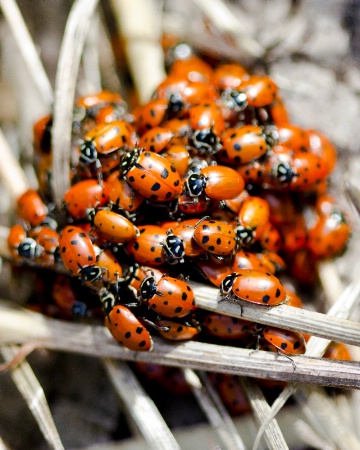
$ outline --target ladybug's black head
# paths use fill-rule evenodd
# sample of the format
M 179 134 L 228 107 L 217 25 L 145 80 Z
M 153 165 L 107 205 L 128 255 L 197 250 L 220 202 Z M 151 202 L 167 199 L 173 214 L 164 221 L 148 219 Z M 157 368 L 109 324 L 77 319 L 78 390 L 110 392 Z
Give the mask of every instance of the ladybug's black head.
M 245 246 L 249 246 L 254 243 L 255 239 L 255 229 L 249 228 L 242 225 L 238 225 L 235 229 L 236 237 L 238 243 Z
M 220 294 L 222 297 L 229 296 L 232 294 L 232 290 L 234 282 L 237 277 L 237 273 L 235 272 L 234 272 L 229 275 L 225 277 L 221 283 L 220 288 Z
M 19 256 L 32 261 L 36 258 L 40 257 L 42 255 L 44 248 L 37 244 L 37 242 L 32 238 L 25 238 L 19 245 L 17 249 Z
M 143 149 L 141 149 L 137 147 L 133 150 L 123 155 L 120 160 L 120 171 L 123 177 L 124 176 L 125 176 L 133 166 L 134 166 L 137 161 L 142 150 Z
M 100 295 L 100 300 L 102 305 L 102 309 L 105 315 L 108 316 L 115 304 L 115 299 L 114 295 L 105 289 L 103 289 Z
M 205 150 L 211 154 L 216 153 L 219 149 L 219 138 L 214 132 L 211 127 L 210 129 L 195 130 L 190 137 L 190 142 L 196 149 L 201 150 Z
M 148 300 L 150 299 L 156 294 L 157 286 L 155 277 L 151 276 L 145 278 L 142 282 L 140 286 L 140 294 L 142 299 L 144 300 Z
M 238 111 L 242 111 L 246 108 L 248 104 L 247 97 L 245 92 L 233 89 L 229 89 L 231 90 L 225 90 L 222 94 L 222 99 L 223 101 L 230 110 Z
M 289 183 L 298 175 L 294 173 L 293 169 L 289 163 L 285 162 L 280 162 L 274 167 L 273 172 L 275 177 L 278 182 L 282 184 Z
M 93 282 L 101 278 L 102 274 L 102 269 L 99 267 L 94 265 L 90 265 L 81 269 L 80 274 L 81 277 L 84 282 Z
M 92 164 L 96 162 L 98 158 L 98 153 L 96 149 L 96 147 L 93 141 L 91 140 L 86 140 L 80 145 L 79 150 L 80 148 L 80 154 L 79 161 L 81 164 L 88 165 Z
M 190 175 L 189 175 L 185 183 L 186 188 L 188 191 L 191 197 L 196 197 L 200 196 L 203 192 L 205 185 L 205 178 L 201 175 L 194 173 Z
M 181 94 L 175 93 L 177 94 L 171 94 L 168 103 L 168 108 L 167 113 L 169 117 L 169 118 L 177 116 L 183 108 L 184 107 L 184 103 L 180 95 Z
M 167 255 L 167 262 L 170 264 L 175 264 L 179 262 L 184 262 L 184 257 L 185 253 L 183 240 L 179 237 L 172 234 L 168 234 L 163 245 L 164 250 Z

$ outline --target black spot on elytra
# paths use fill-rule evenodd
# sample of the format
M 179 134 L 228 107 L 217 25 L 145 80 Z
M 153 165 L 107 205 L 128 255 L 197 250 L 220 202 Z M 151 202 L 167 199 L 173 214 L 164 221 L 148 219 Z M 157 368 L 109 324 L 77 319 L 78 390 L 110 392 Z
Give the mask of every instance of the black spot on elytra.
M 268 295 L 264 295 L 262 299 L 263 304 L 264 303 L 268 303 L 270 299 L 270 296 Z

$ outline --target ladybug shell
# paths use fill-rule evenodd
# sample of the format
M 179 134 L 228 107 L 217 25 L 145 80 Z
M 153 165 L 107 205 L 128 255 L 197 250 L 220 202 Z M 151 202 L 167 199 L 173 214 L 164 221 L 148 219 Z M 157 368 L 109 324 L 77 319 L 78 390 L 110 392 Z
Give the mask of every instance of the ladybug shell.
M 87 210 L 92 208 L 101 207 L 107 204 L 109 197 L 109 191 L 107 183 L 103 181 L 103 186 L 93 179 L 81 181 L 69 188 L 67 192 L 64 195 L 64 201 L 67 211 L 71 217 L 77 220 L 83 219 L 87 215 Z
M 174 166 L 178 173 L 180 177 L 183 177 L 186 173 L 188 169 L 190 158 L 189 152 L 185 146 L 180 144 L 172 144 L 164 151 L 160 154 L 165 158 Z
M 158 269 L 148 266 L 141 265 L 132 269 L 130 276 L 129 287 L 130 287 L 137 292 L 140 288 L 142 281 L 146 278 L 150 276 L 154 277 L 157 283 L 164 275 L 164 272 Z
M 59 247 L 59 242 L 60 236 L 56 231 L 49 227 L 41 226 L 36 228 L 29 231 L 28 236 L 35 239 L 36 243 L 41 246 L 44 250 L 41 256 L 35 259 L 35 263 L 50 267 L 55 264 L 55 253 Z
M 320 215 L 319 218 L 314 227 L 309 230 L 308 235 L 307 247 L 316 258 L 329 258 L 340 253 L 344 250 L 351 233 L 351 229 L 349 225 L 345 220 L 342 214 L 335 214 L 331 215 Z
M 149 307 L 162 316 L 170 318 L 181 318 L 186 316 L 196 309 L 194 294 L 190 286 L 184 281 L 175 278 L 163 276 L 158 283 L 157 281 L 156 294 L 149 299 Z
M 244 270 L 232 273 L 235 277 L 232 288 L 232 294 L 236 297 L 245 301 L 257 304 L 271 306 L 278 305 L 286 301 L 286 292 L 284 287 L 278 278 L 271 274 L 255 270 Z
M 163 264 L 167 260 L 163 250 L 163 244 L 167 236 L 165 231 L 161 227 L 154 225 L 143 225 L 138 227 L 140 234 L 133 240 L 127 243 L 126 248 L 127 253 L 131 255 L 137 263 L 145 265 L 156 266 Z
M 109 249 L 101 251 L 96 261 L 96 265 L 104 270 L 102 277 L 102 282 L 117 283 L 122 276 L 122 268 L 118 261 Z
M 331 359 L 342 360 L 351 361 L 352 359 L 351 355 L 347 347 L 343 343 L 335 342 L 331 342 L 329 346 L 327 347 L 326 352 L 325 352 L 323 357 L 326 358 Z
M 239 64 L 235 63 L 231 63 L 229 64 L 223 64 L 214 69 L 211 79 L 212 84 L 221 90 L 229 89 L 233 90 L 239 88 L 242 82 L 248 75 L 248 73 L 244 67 Z
M 217 154 L 218 159 L 228 164 L 244 164 L 254 160 L 256 160 L 266 153 L 267 147 L 263 128 L 259 126 L 247 125 L 240 128 L 227 128 L 222 135 L 221 139 L 223 147 Z
M 138 133 L 141 135 L 148 130 L 160 125 L 164 119 L 168 108 L 168 100 L 159 98 L 161 99 L 151 100 L 147 103 L 138 109 L 135 115 L 135 125 L 136 123 Z
M 48 154 L 51 149 L 51 135 L 52 117 L 51 115 L 47 115 L 36 122 L 33 127 L 33 142 L 34 150 L 40 154 Z
M 280 250 L 282 242 L 282 238 L 280 233 L 272 223 L 267 222 L 264 227 L 260 236 L 259 241 L 263 249 L 269 250 L 273 252 L 277 252 Z
M 234 340 L 243 338 L 254 332 L 254 327 L 252 322 L 220 314 L 212 313 L 208 313 L 205 317 L 203 324 L 204 329 L 206 329 L 208 333 L 218 338 L 228 340 Z
M 284 126 L 288 124 L 289 124 L 289 117 L 288 112 L 282 100 L 278 95 L 277 97 L 274 103 L 273 103 L 268 107 L 268 111 L 270 116 L 270 120 L 272 120 L 276 126 Z
M 263 272 L 269 272 L 269 267 L 265 264 L 258 258 L 256 254 L 248 252 L 242 250 L 238 250 L 234 255 L 232 261 L 232 271 L 251 270 L 255 270 Z
M 302 309 L 303 307 L 303 303 L 299 296 L 295 293 L 292 291 L 288 289 L 286 289 L 287 298 L 286 303 L 287 306 L 291 306 L 293 307 Z
M 138 209 L 145 199 L 142 195 L 137 192 L 133 187 L 128 184 L 126 180 L 119 178 L 119 171 L 115 171 L 109 175 L 106 181 L 109 188 L 109 200 L 115 205 L 129 212 L 133 212 Z
M 256 234 L 259 238 L 269 220 L 270 212 L 269 206 L 266 200 L 259 197 L 250 196 L 246 199 L 245 199 L 240 208 L 238 215 L 239 224 L 249 229 L 256 230 Z
M 220 256 L 230 255 L 235 250 L 236 244 L 236 237 L 234 229 L 230 225 L 225 222 L 213 220 L 202 220 L 195 228 L 194 235 L 193 237 L 197 244 L 201 246 L 203 249 L 212 254 Z
M 158 153 L 165 149 L 165 148 L 170 142 L 174 135 L 172 131 L 166 128 L 158 126 L 151 129 L 145 132 L 140 139 L 138 145 L 140 148 L 144 148 L 145 150 L 153 152 Z
M 179 341 L 187 340 L 191 339 L 198 334 L 200 330 L 197 328 L 189 325 L 185 325 L 177 322 L 162 319 L 156 322 L 156 325 L 160 327 L 167 327 L 170 329 L 167 331 L 159 330 L 159 334 L 165 338 L 170 340 Z
M 273 327 L 268 326 L 263 329 L 263 336 L 267 341 L 273 345 L 282 353 L 289 355 L 299 355 L 305 353 L 306 349 L 306 345 L 305 340 L 301 334 L 295 331 L 285 330 Z
M 224 200 L 236 198 L 244 190 L 245 182 L 239 173 L 233 169 L 225 166 L 218 165 L 216 166 L 209 166 L 201 169 L 200 174 L 204 176 L 206 181 L 205 192 L 207 196 L 214 200 Z
M 243 178 L 246 184 L 250 183 L 251 184 L 258 184 L 263 183 L 266 177 L 267 173 L 265 165 L 257 160 L 251 161 L 242 165 L 237 168 L 237 170 Z
M 30 225 L 34 227 L 41 224 L 48 214 L 48 210 L 45 204 L 40 197 L 36 190 L 32 189 L 28 189 L 27 191 L 20 196 L 17 200 L 17 213 L 20 218 L 30 223 Z
M 186 59 L 178 59 L 174 61 L 169 70 L 169 74 L 180 76 L 185 76 L 191 81 L 209 81 L 212 73 L 212 69 L 210 65 L 198 57 L 193 55 Z
M 230 275 L 232 271 L 227 261 L 221 260 L 210 254 L 207 259 L 200 258 L 194 261 L 196 265 L 200 270 L 203 276 L 214 285 L 218 287 L 222 284 L 221 283 L 226 276 Z
M 261 264 L 267 268 L 267 271 L 274 275 L 277 272 L 284 271 L 286 268 L 286 264 L 284 260 L 275 252 L 267 250 L 263 250 L 261 253 L 257 253 L 256 255 L 259 260 L 260 260 Z
M 96 260 L 96 256 L 94 247 L 89 237 L 81 228 L 74 226 L 66 226 L 61 233 L 59 243 L 60 251 L 60 255 L 64 265 L 71 275 L 78 275 L 83 268 L 94 265 Z
M 295 152 L 303 152 L 309 150 L 309 136 L 307 130 L 304 129 L 296 125 L 290 124 L 286 125 L 278 128 L 278 144 L 283 145 L 290 148 Z
M 106 154 L 122 147 L 129 142 L 133 131 L 131 125 L 124 121 L 119 120 L 106 124 L 103 123 L 96 126 L 86 133 L 84 137 L 84 143 L 79 146 L 86 145 L 87 141 L 91 141 L 99 154 Z
M 146 151 L 141 153 L 135 162 L 125 175 L 128 182 L 135 190 L 148 199 L 155 202 L 169 201 L 179 197 L 181 190 L 180 177 L 174 166 L 165 158 L 155 153 Z
M 75 291 L 71 285 L 70 279 L 67 275 L 58 274 L 56 277 L 54 282 L 51 288 L 51 295 L 56 304 L 63 310 L 70 314 L 71 314 L 73 307 L 77 301 L 77 296 Z
M 147 330 L 136 317 L 127 307 L 120 305 L 115 305 L 110 312 L 105 318 L 105 324 L 116 341 L 122 344 L 127 348 L 134 351 L 150 351 L 154 345 L 150 334 Z
M 129 221 L 126 217 L 109 210 L 98 210 L 95 215 L 93 221 L 96 231 L 100 234 L 102 238 L 114 243 L 123 243 L 133 239 L 140 233 L 133 223 Z
M 123 103 L 123 99 L 120 94 L 111 91 L 103 90 L 94 94 L 81 97 L 77 99 L 75 106 L 80 108 L 83 107 L 87 109 L 97 106 L 106 104 L 110 104 Z
M 331 173 L 336 166 L 337 158 L 337 151 L 335 147 L 324 135 L 319 132 L 315 130 L 307 130 L 309 141 L 309 151 L 319 157 L 325 161 L 328 169 L 327 171 L 327 175 Z
M 195 242 L 193 238 L 194 231 L 194 227 L 200 220 L 195 218 L 196 219 L 191 219 L 185 220 L 173 228 L 173 234 L 181 238 L 183 242 L 184 247 L 185 255 L 189 257 L 196 257 L 204 254 L 206 251 Z
M 241 85 L 241 91 L 245 92 L 247 97 L 248 105 L 253 107 L 258 108 L 264 107 L 272 104 L 277 98 L 278 89 L 276 85 L 270 77 L 265 75 L 253 75 L 244 80 Z
M 183 213 L 189 215 L 201 214 L 205 212 L 209 209 L 210 203 L 210 199 L 203 193 L 198 196 L 194 202 L 194 198 L 184 189 L 178 199 L 178 209 Z M 182 181 L 181 185 L 184 186 L 184 181 Z
M 309 191 L 315 188 L 317 184 L 321 182 L 328 174 L 328 167 L 325 160 L 314 154 L 308 152 L 295 155 L 292 160 L 292 164 L 293 170 L 296 176 L 293 177 L 289 185 L 289 189 L 299 191 Z
M 27 234 L 25 230 L 22 225 L 18 224 L 15 224 L 10 228 L 9 233 L 7 238 L 7 242 L 8 248 L 12 257 L 18 259 L 19 257 L 17 250 L 17 249 L 19 245 L 27 236 Z
M 223 117 L 221 108 L 213 101 L 208 100 L 204 100 L 192 106 L 189 113 L 189 119 L 191 128 L 194 130 L 212 129 L 214 133 L 215 133 L 218 137 L 225 127 L 225 122 Z
M 236 415 L 245 413 L 250 411 L 250 406 L 246 396 L 240 385 L 239 381 L 236 376 L 225 374 L 216 374 L 216 377 L 214 383 L 217 390 L 220 396 L 222 401 L 232 414 Z
M 109 105 L 100 106 L 94 114 L 91 114 L 95 120 L 97 124 L 109 123 L 120 120 L 124 115 L 125 109 L 125 108 L 119 105 L 113 106 L 115 105 L 111 105 L 107 104 Z

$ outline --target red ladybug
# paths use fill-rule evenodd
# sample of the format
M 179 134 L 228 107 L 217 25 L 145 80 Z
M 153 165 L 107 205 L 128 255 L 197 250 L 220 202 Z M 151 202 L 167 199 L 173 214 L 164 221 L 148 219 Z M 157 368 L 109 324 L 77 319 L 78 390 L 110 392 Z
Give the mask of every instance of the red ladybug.
M 204 278 L 211 282 L 215 286 L 219 287 L 226 276 L 230 275 L 232 271 L 229 265 L 228 261 L 219 259 L 213 255 L 209 254 L 207 258 L 198 258 L 195 260 L 193 260 L 193 264 L 199 269 Z
M 121 169 L 123 175 L 131 186 L 143 196 L 154 202 L 170 201 L 177 198 L 180 194 L 181 190 L 180 177 L 174 166 L 165 158 L 155 153 L 141 150 L 137 148 L 121 158 Z
M 196 309 L 194 294 L 190 286 L 185 281 L 175 278 L 166 276 L 162 277 L 157 283 L 155 277 L 151 276 L 143 280 L 140 287 L 140 299 L 149 305 L 149 307 L 159 314 L 169 318 L 181 318 L 186 316 Z
M 154 277 L 157 283 L 164 275 L 166 273 L 158 268 L 136 264 L 130 268 L 128 278 L 129 278 L 128 282 L 128 286 L 137 296 L 137 293 L 143 280 L 150 276 Z
M 212 129 L 216 136 L 220 136 L 220 133 L 224 132 L 225 126 L 225 122 L 223 117 L 221 108 L 217 105 L 216 101 L 207 100 L 203 100 L 196 104 L 192 106 L 189 112 L 189 117 L 190 127 L 194 130 L 201 130 Z
M 329 345 L 326 350 L 323 356 L 324 358 L 340 360 L 351 361 L 352 359 L 351 355 L 347 347 L 342 343 L 332 341 Z
M 137 227 L 125 217 L 112 211 L 106 209 L 102 210 L 94 211 L 94 215 L 92 221 L 96 231 L 102 238 L 113 243 L 122 243 L 127 242 L 137 237 L 140 233 Z
M 285 330 L 270 326 L 264 328 L 262 333 L 264 338 L 271 344 L 275 346 L 280 352 L 286 355 L 297 355 L 304 354 L 306 350 L 306 345 L 304 337 L 299 333 L 295 331 Z
M 104 249 L 106 250 L 99 251 L 99 255 L 96 260 L 96 265 L 102 270 L 102 274 L 101 281 L 104 283 L 108 283 L 118 285 L 116 284 L 123 280 L 122 277 L 123 272 L 122 267 L 117 260 L 113 254 L 110 249 Z
M 35 263 L 40 265 L 44 267 L 52 267 L 58 262 L 59 258 L 59 241 L 60 237 L 58 232 L 49 227 L 45 226 L 42 226 L 31 229 L 28 234 L 28 237 L 34 239 L 36 242 L 42 249 L 41 255 L 38 255 L 34 260 Z
M 221 140 L 223 148 L 217 153 L 217 158 L 218 160 L 227 164 L 234 164 L 238 165 L 247 163 L 258 159 L 266 153 L 268 146 L 265 133 L 263 127 L 251 125 L 246 125 L 239 128 L 228 128 L 222 133 Z
M 168 100 L 161 98 L 152 100 L 138 108 L 134 113 L 135 117 L 135 124 L 137 128 L 137 132 L 141 135 L 146 132 L 146 131 L 158 126 L 165 120 L 168 107 Z
M 319 132 L 311 129 L 312 130 L 307 130 L 307 132 L 309 143 L 309 151 L 322 159 L 326 162 L 327 168 L 327 175 L 331 173 L 336 166 L 337 158 L 337 151 L 335 147 L 326 136 Z
M 239 173 L 233 169 L 229 167 L 218 165 L 210 166 L 200 169 L 200 174 L 194 173 L 190 174 L 186 180 L 185 184 L 188 191 L 192 197 L 197 198 L 204 192 L 211 200 L 226 200 L 235 198 L 244 190 L 245 182 Z
M 114 205 L 130 213 L 136 212 L 146 198 L 140 194 L 125 180 L 121 178 L 119 171 L 115 171 L 110 174 L 106 180 L 109 190 L 109 201 Z
M 49 154 L 51 150 L 51 137 L 52 119 L 52 115 L 47 115 L 43 117 L 36 122 L 33 127 L 33 141 L 34 151 L 41 155 Z
M 170 142 L 174 135 L 172 131 L 167 128 L 158 126 L 151 129 L 145 132 L 140 139 L 138 145 L 140 148 L 144 148 L 145 150 L 157 153 L 163 151 Z
M 96 180 L 90 179 L 81 181 L 70 187 L 64 195 L 64 202 L 66 210 L 71 217 L 77 220 L 83 219 L 87 217 L 88 209 L 99 208 L 106 205 L 109 199 L 109 189 L 106 182 L 100 183 Z
M 161 320 L 156 321 L 156 325 L 159 329 L 158 330 L 160 335 L 167 339 L 175 341 L 180 341 L 192 339 L 195 336 L 200 332 L 200 328 L 187 323 L 181 323 L 163 319 L 159 319 Z
M 210 65 L 195 55 L 191 55 L 191 56 L 185 59 L 178 59 L 173 62 L 170 67 L 169 72 L 170 74 L 180 76 L 185 76 L 191 81 L 209 81 L 212 73 L 212 69 Z
M 256 254 L 242 250 L 235 251 L 232 261 L 232 271 L 253 270 L 264 272 L 269 272 L 269 268 L 263 261 L 258 258 Z
M 220 65 L 214 69 L 211 79 L 212 84 L 214 84 L 218 89 L 223 90 L 227 89 L 234 90 L 238 89 L 241 85 L 244 79 L 245 79 L 249 76 L 248 73 L 244 67 L 237 63 L 229 63 Z
M 59 243 L 60 255 L 64 265 L 72 276 L 79 276 L 85 281 L 89 281 L 98 280 L 102 274 L 101 268 L 95 265 L 96 261 L 96 256 L 95 249 L 89 237 L 81 228 L 74 226 L 66 226 L 61 233 Z
M 200 220 L 196 218 L 181 221 L 177 226 L 173 228 L 173 234 L 181 239 L 183 244 L 184 250 L 185 255 L 189 257 L 196 257 L 205 254 L 206 251 L 195 242 L 193 238 L 194 232 L 194 227 Z
M 254 332 L 253 322 L 232 317 L 221 314 L 213 313 L 208 313 L 205 317 L 203 322 L 203 326 L 209 334 L 220 339 L 231 340 L 235 340 L 244 338 L 248 336 L 249 334 Z
M 295 152 L 305 152 L 309 150 L 309 137 L 308 132 L 304 129 L 296 125 L 292 124 L 286 124 L 288 125 L 281 126 L 277 128 L 278 136 L 278 144 L 291 148 Z
M 179 174 L 180 177 L 183 177 L 187 172 L 190 160 L 190 155 L 188 150 L 186 146 L 181 144 L 172 144 L 160 154 L 169 161 L 175 168 Z
M 126 250 L 134 259 L 137 263 L 152 266 L 157 266 L 166 263 L 166 255 L 163 250 L 163 245 L 167 236 L 165 231 L 161 227 L 154 225 L 142 225 L 138 227 L 140 234 L 133 240 L 127 243 Z
M 122 305 L 115 305 L 105 317 L 105 324 L 108 329 L 116 341 L 117 341 L 129 349 L 135 351 L 150 351 L 153 347 L 153 342 L 150 333 L 129 309 Z
M 224 279 L 220 287 L 220 293 L 223 298 L 237 298 L 252 303 L 269 306 L 273 306 L 278 305 L 286 301 L 286 292 L 284 287 L 278 278 L 271 274 L 255 270 L 243 270 L 232 273 Z
M 269 76 L 263 75 L 252 75 L 241 82 L 240 90 L 246 94 L 247 104 L 252 107 L 259 108 L 271 105 L 277 98 L 278 92 L 278 88 L 274 82 Z
M 51 288 L 51 295 L 56 304 L 65 312 L 71 317 L 76 318 L 82 318 L 86 317 L 88 313 L 88 309 L 85 303 L 82 302 L 77 299 L 77 295 L 75 291 L 70 282 L 70 278 L 62 274 L 58 274 Z
M 27 238 L 27 234 L 23 226 L 19 224 L 15 224 L 10 228 L 9 233 L 7 239 L 7 245 L 10 253 L 13 258 L 17 259 L 21 259 L 22 254 L 21 256 L 19 253 L 19 247 L 22 242 Z
M 193 238 L 199 246 L 211 254 L 219 256 L 226 256 L 230 255 L 234 252 L 236 245 L 236 235 L 232 226 L 225 222 L 212 220 L 207 217 L 199 221 L 195 226 Z
M 75 107 L 78 108 L 84 108 L 88 110 L 96 107 L 100 107 L 111 104 L 113 105 L 118 104 L 123 104 L 124 101 L 121 95 L 117 93 L 108 91 L 103 89 L 102 91 L 92 94 L 80 97 L 76 100 Z
M 40 225 L 44 220 L 48 213 L 48 208 L 42 200 L 36 190 L 32 189 L 29 189 L 18 198 L 16 203 L 17 207 L 17 213 L 20 218 L 28 222 L 33 227 Z
M 254 196 L 249 196 L 242 202 L 238 216 L 238 225 L 235 230 L 239 243 L 246 246 L 251 245 L 254 241 L 259 239 L 269 220 L 270 212 L 268 203 L 260 197 Z

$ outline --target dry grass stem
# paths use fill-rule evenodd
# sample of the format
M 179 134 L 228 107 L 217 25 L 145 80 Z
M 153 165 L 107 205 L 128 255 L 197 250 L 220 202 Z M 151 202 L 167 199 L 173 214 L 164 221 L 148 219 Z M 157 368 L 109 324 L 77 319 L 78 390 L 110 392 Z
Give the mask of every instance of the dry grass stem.
M 320 281 L 328 303 L 329 305 L 333 305 L 344 291 L 344 287 L 341 281 L 336 267 L 333 261 L 322 261 L 317 264 L 317 270 Z
M 63 450 L 64 448 L 54 422 L 43 390 L 40 384 L 30 366 L 26 360 L 23 360 L 17 367 L 10 372 L 11 377 L 28 405 L 28 406 L 40 428 L 41 432 L 51 448 L 55 450 Z M 10 345 L 8 346 L 2 346 L 0 350 L 5 360 L 9 361 L 17 355 L 19 350 L 17 346 Z
M 128 63 L 133 79 L 137 95 L 140 103 L 144 103 L 148 101 L 158 84 L 165 79 L 166 74 L 164 68 L 164 56 L 160 41 L 161 35 L 160 11 L 157 11 L 156 5 L 154 1 L 144 0 L 133 0 L 130 2 L 126 0 L 110 0 L 115 19 L 118 24 L 120 33 L 124 41 Z
M 15 200 L 28 189 L 29 185 L 26 177 L 23 170 L 20 165 L 8 143 L 1 129 L 0 130 L 0 151 L 2 159 L 2 163 L 0 165 L 0 178 L 4 186 L 6 186 L 8 192 L 12 199 Z
M 91 26 L 91 32 L 87 34 L 84 49 L 82 56 L 82 61 L 86 90 L 82 88 L 82 94 L 86 95 L 87 92 L 93 93 L 94 92 L 98 92 L 102 89 L 100 67 L 100 59 L 99 52 L 100 48 L 99 43 L 100 21 L 99 14 L 95 13 Z
M 71 150 L 72 118 L 77 78 L 80 62 L 86 38 L 98 0 L 76 0 L 71 9 L 67 22 L 61 46 L 56 76 L 54 102 L 52 137 L 53 161 L 52 167 L 53 181 L 52 186 L 54 199 L 57 205 L 60 205 L 64 194 L 70 186 L 70 179 L 69 172 L 70 168 Z
M 219 289 L 198 283 L 190 283 L 194 290 L 198 306 L 204 309 L 235 317 L 241 318 L 290 330 L 295 330 L 317 336 L 358 346 L 360 345 L 360 323 L 354 322 L 340 318 L 333 317 L 331 318 L 324 314 L 291 307 L 284 304 L 274 307 L 259 306 L 241 301 L 237 302 L 225 301 L 219 302 Z
M 287 381 L 294 381 L 333 386 L 360 389 L 360 364 L 355 362 L 329 360 L 318 358 L 311 358 L 304 356 L 294 356 L 292 361 L 283 356 L 263 351 L 256 351 L 191 341 L 179 344 L 165 341 L 164 339 L 154 337 L 155 349 L 151 352 L 134 352 L 120 346 L 113 340 L 104 326 L 98 326 L 70 323 L 48 318 L 42 315 L 19 309 L 14 309 L 10 304 L 0 303 L 0 344 L 7 344 L 15 343 L 23 344 L 33 340 L 40 347 L 62 351 L 84 354 L 95 357 L 103 357 L 126 360 L 150 362 L 162 365 L 188 367 L 194 369 Z
M 29 33 L 26 25 L 17 4 L 15 0 L 0 0 L 0 5 L 14 38 L 18 46 L 18 48 L 27 67 L 30 75 L 39 93 L 44 104 L 50 108 L 53 101 L 53 95 L 52 88 L 36 49 L 35 45 Z
M 295 432 L 303 442 L 313 448 L 320 450 L 336 450 L 336 447 L 330 443 L 326 441 L 323 437 L 319 436 L 309 424 L 302 420 L 297 420 L 294 425 Z
M 158 410 L 153 402 L 146 393 L 128 366 L 125 362 L 116 362 L 109 359 L 103 359 L 103 363 L 106 371 L 118 395 L 124 403 L 128 412 L 137 425 L 142 435 L 148 444 L 150 448 L 162 450 L 179 450 L 180 448 L 174 437 L 164 421 Z
M 248 378 L 240 378 L 241 383 L 246 394 L 253 412 L 257 420 L 261 424 L 265 420 L 266 420 L 270 411 L 270 407 L 265 399 L 263 394 L 258 385 Z M 281 431 L 276 419 L 272 419 L 266 428 L 264 435 L 266 442 L 270 449 L 275 450 L 288 449 L 288 446 Z M 256 450 L 259 448 L 260 441 L 254 443 L 253 449 Z
M 210 380 L 208 378 L 206 374 L 202 373 L 201 378 L 192 370 L 187 368 L 183 370 L 185 378 L 193 393 L 198 403 L 211 425 L 217 433 L 225 449 L 230 449 L 245 450 L 244 444 L 239 436 L 232 420 L 222 403 Z

